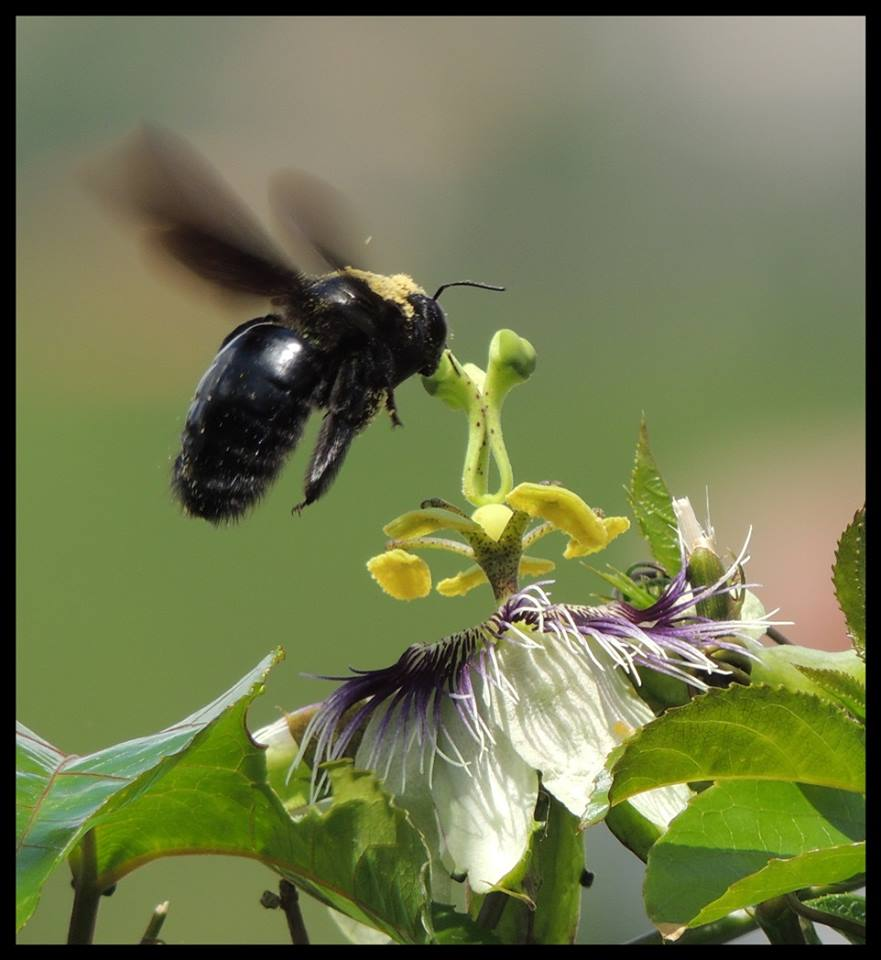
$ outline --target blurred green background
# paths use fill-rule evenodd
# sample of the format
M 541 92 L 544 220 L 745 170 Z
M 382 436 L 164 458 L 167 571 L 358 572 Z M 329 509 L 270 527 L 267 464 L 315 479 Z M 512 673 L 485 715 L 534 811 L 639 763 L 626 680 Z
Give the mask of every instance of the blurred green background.
M 428 289 L 465 277 L 508 285 L 504 296 L 457 289 L 444 295 L 457 356 L 483 364 L 491 333 L 506 325 L 532 341 L 539 354 L 538 372 L 506 405 L 506 437 L 518 480 L 559 479 L 608 512 L 622 513 L 640 414 L 646 411 L 656 456 L 672 490 L 703 508 L 707 489 L 719 543 L 736 549 L 753 526 L 751 575 L 798 642 L 839 649 L 846 641 L 829 580 L 836 538 L 864 498 L 864 21 L 860 18 L 538 18 L 18 18 L 17 669 L 19 718 L 62 749 L 81 754 L 170 725 L 225 690 L 278 643 L 289 652 L 251 716 L 255 727 L 328 692 L 327 684 L 300 676 L 387 665 L 411 642 L 431 640 L 488 614 L 488 593 L 399 604 L 379 593 L 363 566 L 383 546 L 382 524 L 431 495 L 457 500 L 465 421 L 428 397 L 415 379 L 396 393 L 405 429 L 393 432 L 383 418 L 357 440 L 330 495 L 291 519 L 317 420 L 268 499 L 243 523 L 223 530 L 183 518 L 168 494 L 168 474 L 193 388 L 232 325 L 264 311 L 232 314 L 151 272 L 134 237 L 90 203 L 75 179 L 78 167 L 147 119 L 181 133 L 209 158 L 262 217 L 267 175 L 291 164 L 317 173 L 352 197 L 373 234 L 371 264 L 384 272 L 409 272 Z M 164 934 L 170 942 L 287 942 L 283 919 L 257 905 L 274 875 L 250 861 L 181 857 L 137 870 L 101 908 L 98 942 L 131 942 L 139 937 L 156 902 L 173 901 Z M 640 864 L 599 829 L 588 833 L 589 865 L 598 878 L 586 898 L 581 940 L 608 943 L 649 929 L 639 904 Z M 60 870 L 21 941 L 54 942 L 65 937 L 71 892 Z M 560 560 L 555 596 L 583 602 L 599 584 L 585 567 Z M 316 942 L 340 939 L 321 908 L 307 904 L 307 921 Z M 617 543 L 607 559 L 624 566 L 645 555 L 634 532 Z M 458 568 L 431 555 L 436 579 Z

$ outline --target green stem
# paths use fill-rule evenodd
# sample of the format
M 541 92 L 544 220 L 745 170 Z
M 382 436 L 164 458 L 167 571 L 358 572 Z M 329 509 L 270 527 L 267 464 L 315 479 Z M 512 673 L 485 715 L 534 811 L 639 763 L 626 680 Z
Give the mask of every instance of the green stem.
M 737 910 L 717 921 L 687 930 L 676 944 L 725 943 L 758 927 L 758 922 L 751 913 L 744 910 Z M 811 899 L 826 895 L 853 891 L 865 885 L 865 877 L 861 876 L 842 883 L 816 886 L 807 889 Z M 644 944 L 659 945 L 665 943 L 657 930 L 627 942 L 631 944 L 640 945 Z
M 89 830 L 80 841 L 74 900 L 69 927 L 68 944 L 92 944 L 101 892 L 97 885 L 97 850 L 94 830 Z
M 479 911 L 476 922 L 482 929 L 493 930 L 498 924 L 509 899 L 506 894 L 498 891 L 492 891 L 486 895 Z
M 780 896 L 758 903 L 755 908 L 755 916 L 770 944 L 775 945 L 789 944 L 808 945 L 816 936 L 815 931 L 804 927 L 796 913 L 791 909 L 785 896 Z
M 717 921 L 687 930 L 676 943 L 681 944 L 718 944 L 727 942 L 758 927 L 758 922 L 744 910 L 739 910 Z M 627 942 L 628 945 L 659 945 L 665 942 L 658 931 L 652 932 Z
M 856 920 L 811 907 L 804 903 L 794 894 L 787 894 L 785 899 L 790 908 L 797 914 L 811 921 L 825 925 L 837 930 L 842 933 L 862 938 L 866 937 L 866 929 L 865 925 Z

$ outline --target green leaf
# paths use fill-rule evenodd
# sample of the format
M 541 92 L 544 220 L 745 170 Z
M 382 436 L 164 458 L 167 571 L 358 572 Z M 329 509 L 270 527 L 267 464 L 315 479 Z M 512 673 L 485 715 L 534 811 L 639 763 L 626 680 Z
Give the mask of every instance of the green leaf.
M 746 687 L 737 685 L 723 690 L 710 690 L 683 707 L 673 708 L 638 732 L 628 742 L 612 770 L 614 782 L 609 795 L 613 805 L 646 790 L 672 783 L 727 779 L 765 779 L 802 782 L 861 792 L 865 790 L 865 732 L 862 726 L 839 709 L 817 697 L 762 685 Z
M 520 862 L 498 885 L 498 890 L 510 895 L 494 929 L 501 942 L 509 944 L 570 944 L 574 941 L 580 913 L 581 895 L 580 879 L 584 868 L 584 844 L 580 820 L 551 795 L 541 792 L 536 811 L 537 817 L 527 850 Z
M 849 634 L 855 649 L 861 656 L 865 656 L 865 507 L 856 512 L 853 520 L 844 531 L 838 543 L 833 571 L 833 582 L 838 603 L 845 617 Z
M 711 923 L 734 911 L 803 887 L 843 881 L 865 870 L 865 803 L 856 793 L 803 784 L 758 780 L 741 780 L 716 784 L 693 798 L 685 812 L 675 819 L 649 852 L 645 884 L 646 911 L 661 930 Z
M 780 685 L 787 689 L 811 693 L 845 707 L 857 716 L 864 715 L 865 699 L 865 662 L 852 650 L 833 652 L 818 650 L 797 645 L 782 645 L 756 650 L 757 658 L 751 663 L 751 675 L 753 683 Z
M 609 565 L 606 571 L 598 570 L 585 564 L 589 569 L 617 590 L 626 602 L 640 609 L 645 609 L 655 603 L 658 598 L 649 591 L 646 587 L 630 578 L 627 574 Z
M 262 859 L 300 887 L 354 919 L 387 933 L 399 943 L 424 943 L 430 936 L 429 896 L 427 882 L 429 852 L 405 813 L 394 805 L 373 774 L 355 769 L 349 760 L 324 765 L 332 784 L 333 800 L 327 811 L 311 807 L 306 813 L 285 823 L 274 823 Z
M 803 901 L 804 905 L 830 914 L 834 917 L 839 917 L 865 925 L 866 921 L 866 901 L 865 897 L 853 894 L 829 894 L 823 896 Z M 846 931 L 840 931 L 852 944 L 865 944 L 865 938 Z M 822 923 L 821 919 L 816 921 L 818 923 Z
M 271 666 L 284 655 L 280 650 L 266 658 L 225 694 L 206 707 L 177 724 L 155 735 L 124 743 L 85 757 L 62 753 L 22 725 L 17 728 L 17 826 L 16 887 L 17 929 L 27 922 L 37 905 L 42 887 L 48 877 L 70 852 L 78 839 L 122 798 L 135 795 L 163 770 L 173 765 L 175 756 L 185 750 L 200 733 L 243 698 L 248 702 L 258 693 Z M 107 879 L 103 887 L 110 886 L 116 879 Z
M 646 423 L 643 417 L 640 426 L 640 431 L 628 494 L 630 504 L 644 537 L 648 542 L 653 556 L 672 577 L 680 570 L 681 560 L 676 520 L 672 506 L 672 498 L 660 474 L 650 450 Z
M 861 721 L 865 719 L 865 663 L 854 650 L 831 652 L 793 645 L 762 648 L 751 665 L 751 674 L 753 683 L 780 685 L 789 690 L 798 690 L 811 693 L 846 709 Z
M 433 903 L 431 909 L 432 923 L 434 931 L 434 942 L 441 944 L 488 944 L 499 945 L 503 942 L 491 931 L 479 926 L 470 916 L 456 911 L 454 907 L 444 904 Z
M 862 722 L 866 720 L 865 705 L 866 685 L 849 674 L 840 671 L 819 669 L 799 665 L 798 669 L 815 684 L 821 696 L 838 704 L 849 712 Z
M 731 886 L 724 896 L 714 903 L 707 906 L 695 919 L 693 925 L 699 925 L 717 919 L 744 904 L 757 903 L 775 896 L 809 886 L 831 884 L 846 881 L 864 872 L 866 868 L 866 842 L 858 842 L 809 851 L 789 859 L 773 859 L 760 871 Z
M 403 812 L 397 809 L 371 774 L 354 771 L 347 761 L 328 766 L 334 799 L 292 819 L 267 781 L 265 751 L 247 734 L 246 713 L 275 657 L 269 657 L 222 698 L 189 719 L 157 735 L 119 745 L 87 758 L 67 758 L 38 741 L 28 741 L 28 774 L 38 758 L 44 787 L 22 834 L 19 859 L 20 923 L 30 916 L 43 881 L 85 831 L 91 828 L 96 848 L 97 889 L 106 888 L 142 864 L 162 856 L 203 853 L 244 856 L 259 860 L 324 902 L 402 942 L 425 942 L 429 937 L 426 846 Z M 38 792 L 32 779 L 21 792 L 24 802 Z

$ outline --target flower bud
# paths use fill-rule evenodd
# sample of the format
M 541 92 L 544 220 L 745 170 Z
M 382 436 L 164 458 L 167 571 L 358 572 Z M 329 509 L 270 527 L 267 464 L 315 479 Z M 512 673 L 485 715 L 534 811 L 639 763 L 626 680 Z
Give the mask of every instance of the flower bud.
M 702 546 L 696 548 L 690 555 L 686 571 L 688 580 L 695 592 L 704 587 L 711 586 L 719 581 L 725 574 L 725 570 L 718 556 L 707 547 Z M 730 593 L 722 593 L 698 602 L 696 606 L 699 615 L 715 620 L 724 620 L 737 619 Z

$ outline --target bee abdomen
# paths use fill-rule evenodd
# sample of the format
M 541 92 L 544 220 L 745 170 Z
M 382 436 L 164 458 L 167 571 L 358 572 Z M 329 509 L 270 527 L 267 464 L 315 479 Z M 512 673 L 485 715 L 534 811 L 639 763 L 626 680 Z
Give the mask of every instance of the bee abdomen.
M 299 440 L 321 375 L 316 351 L 291 330 L 273 323 L 245 324 L 240 334 L 228 340 L 198 385 L 182 434 L 182 448 L 172 470 L 172 490 L 188 513 L 215 522 L 237 518 L 263 496 Z

